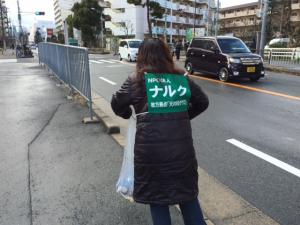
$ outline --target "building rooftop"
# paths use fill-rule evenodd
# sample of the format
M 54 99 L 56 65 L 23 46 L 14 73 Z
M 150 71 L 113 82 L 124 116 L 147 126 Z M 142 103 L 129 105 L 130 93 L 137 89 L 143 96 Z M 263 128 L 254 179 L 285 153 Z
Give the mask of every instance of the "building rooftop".
M 229 7 L 223 8 L 222 7 L 220 11 L 225 11 L 237 9 L 246 8 L 254 6 L 256 6 L 260 5 L 260 0 L 254 2 L 243 4 L 241 4 Z

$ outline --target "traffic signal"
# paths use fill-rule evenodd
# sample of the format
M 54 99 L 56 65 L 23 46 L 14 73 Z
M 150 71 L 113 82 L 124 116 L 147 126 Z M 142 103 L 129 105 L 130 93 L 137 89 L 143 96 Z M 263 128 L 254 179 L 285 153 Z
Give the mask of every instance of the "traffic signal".
M 35 15 L 45 15 L 45 12 L 35 12 Z

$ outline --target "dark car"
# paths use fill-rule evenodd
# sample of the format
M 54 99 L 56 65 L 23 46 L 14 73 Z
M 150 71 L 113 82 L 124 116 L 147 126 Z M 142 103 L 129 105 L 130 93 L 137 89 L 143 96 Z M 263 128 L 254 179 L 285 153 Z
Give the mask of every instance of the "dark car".
M 225 82 L 234 77 L 246 77 L 255 82 L 265 75 L 262 58 L 259 55 L 251 53 L 247 46 L 239 39 L 234 37 L 204 37 L 202 38 L 194 38 L 189 46 L 186 57 L 185 67 L 191 74 L 195 71 L 210 74 L 217 75 L 221 81 Z

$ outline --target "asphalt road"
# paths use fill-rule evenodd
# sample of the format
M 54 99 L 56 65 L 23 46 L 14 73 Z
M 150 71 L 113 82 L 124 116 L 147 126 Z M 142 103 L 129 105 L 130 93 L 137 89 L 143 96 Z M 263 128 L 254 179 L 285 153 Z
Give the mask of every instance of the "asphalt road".
M 234 81 L 231 85 L 221 83 L 214 77 L 197 74 L 193 78 L 204 90 L 208 94 L 210 101 L 209 109 L 200 116 L 192 121 L 194 140 L 199 165 L 220 181 L 263 212 L 281 224 L 297 225 L 300 220 L 300 177 L 299 173 L 300 165 L 300 77 L 284 74 L 268 73 L 267 77 L 256 83 L 245 80 Z M 135 63 L 124 61 L 120 62 L 116 56 L 90 55 L 92 90 L 110 102 L 111 95 L 118 90 L 126 78 L 134 71 Z

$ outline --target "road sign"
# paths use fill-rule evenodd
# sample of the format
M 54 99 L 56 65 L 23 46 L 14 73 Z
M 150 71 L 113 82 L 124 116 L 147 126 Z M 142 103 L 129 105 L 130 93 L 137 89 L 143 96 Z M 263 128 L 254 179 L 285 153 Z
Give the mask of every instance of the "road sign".
M 47 28 L 47 37 L 52 37 L 54 33 L 53 29 Z

